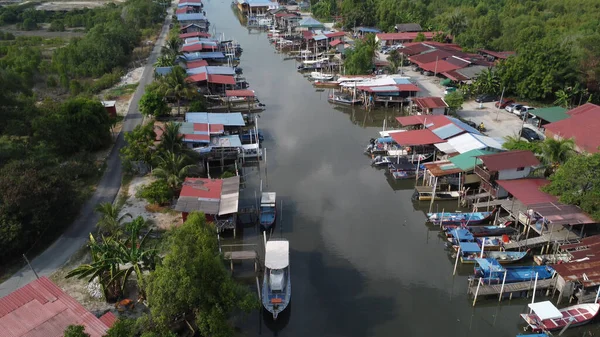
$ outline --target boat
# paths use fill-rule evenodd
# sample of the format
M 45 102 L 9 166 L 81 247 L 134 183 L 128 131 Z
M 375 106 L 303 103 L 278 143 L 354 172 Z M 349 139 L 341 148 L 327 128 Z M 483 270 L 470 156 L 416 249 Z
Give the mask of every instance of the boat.
M 400 160 L 392 163 L 388 165 L 388 169 L 387 173 L 391 175 L 395 180 L 415 179 L 417 176 L 417 165 L 409 162 Z M 424 171 L 424 167 L 421 165 L 418 170 L 419 177 L 423 176 Z
M 462 263 L 475 263 L 475 258 L 493 258 L 497 260 L 500 264 L 508 264 L 518 262 L 525 258 L 529 251 L 518 252 L 510 251 L 484 251 L 482 256 L 481 249 L 480 245 L 474 242 L 459 242 L 459 249 L 460 258 Z
M 403 148 L 395 142 L 391 136 L 386 137 L 371 138 L 367 147 L 363 153 L 373 155 L 384 154 L 382 155 L 388 154 L 388 151 L 396 149 Z
M 311 78 L 317 80 L 332 80 L 334 76 L 333 74 L 329 74 L 315 71 L 316 72 L 311 72 L 310 75 Z
M 476 264 L 473 278 L 482 280 L 484 284 L 501 284 L 502 282 L 509 283 L 532 281 L 537 277 L 538 280 L 548 279 L 552 278 L 555 273 L 554 269 L 549 266 L 515 266 L 503 267 L 495 258 L 476 258 L 475 260 Z
M 475 225 L 483 223 L 488 222 L 494 217 L 495 211 L 490 212 L 473 212 L 467 213 L 457 212 L 453 213 L 449 212 L 439 213 L 427 213 L 428 221 L 434 224 L 439 225 L 453 225 L 468 224 Z
M 509 235 L 513 235 L 517 233 L 516 229 L 512 227 L 500 226 L 465 226 L 475 237 L 496 236 Z M 442 230 L 449 232 L 461 226 L 451 225 L 442 225 Z
M 509 243 L 511 239 L 507 237 L 509 236 L 504 237 L 500 236 L 495 236 L 493 237 L 477 237 L 475 241 L 480 245 L 484 247 L 485 247 L 486 250 L 495 251 L 502 249 L 504 244 Z
M 396 157 L 379 155 L 374 158 L 373 158 L 371 162 L 371 166 L 382 167 L 386 167 L 397 161 L 399 159 Z
M 338 88 L 339 86 L 339 82 L 335 81 L 323 81 L 317 80 L 313 82 L 313 86 L 315 87 L 322 88 Z
M 572 259 L 571 258 L 569 254 L 546 254 L 542 255 L 536 255 L 533 257 L 534 261 L 535 262 L 539 265 L 551 264 L 555 264 L 568 262 Z
M 241 153 L 240 154 L 243 161 L 250 160 L 261 160 L 262 158 L 262 150 L 259 145 L 258 143 L 254 143 L 250 144 L 242 144 L 241 149 Z
M 436 200 L 441 201 L 450 200 L 454 200 L 458 199 L 460 195 L 460 191 L 435 191 L 435 197 L 433 194 L 433 188 L 430 186 L 415 186 L 415 191 L 412 198 L 415 200 L 423 201 L 427 201 L 432 200 L 433 196 Z
M 520 315 L 534 332 L 543 332 L 561 330 L 565 328 L 581 326 L 590 322 L 596 317 L 600 308 L 600 304 L 596 303 L 591 303 L 579 304 L 559 309 L 554 306 L 550 301 L 544 301 L 540 302 L 527 304 L 531 310 L 531 313 Z
M 265 249 L 265 268 L 263 280 L 262 295 L 262 302 L 265 309 L 272 314 L 274 320 L 276 320 L 279 314 L 287 308 L 291 299 L 291 284 L 289 254 L 289 241 L 282 239 L 270 240 L 266 242 Z
M 362 100 L 357 98 L 353 98 L 353 97 L 347 94 L 343 94 L 335 93 L 331 95 L 329 95 L 328 100 L 330 103 L 346 105 L 357 105 L 362 103 Z
M 256 143 L 257 138 L 257 134 L 258 134 L 258 141 L 262 142 L 264 139 L 262 132 L 259 129 L 257 133 L 253 128 L 249 130 L 244 132 L 240 134 L 240 140 L 243 144 L 252 143 Z
M 261 196 L 260 213 L 260 224 L 263 229 L 267 230 L 271 228 L 274 224 L 276 220 L 276 192 L 263 192 Z

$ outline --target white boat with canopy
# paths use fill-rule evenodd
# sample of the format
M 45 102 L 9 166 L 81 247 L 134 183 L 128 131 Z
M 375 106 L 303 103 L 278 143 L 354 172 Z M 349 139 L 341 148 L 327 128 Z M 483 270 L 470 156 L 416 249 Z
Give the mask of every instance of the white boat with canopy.
M 284 239 L 266 241 L 266 234 L 265 236 L 265 267 L 262 291 L 262 301 L 264 308 L 273 315 L 273 319 L 277 319 L 278 315 L 287 308 L 291 299 L 291 283 L 290 272 L 289 249 L 289 241 Z

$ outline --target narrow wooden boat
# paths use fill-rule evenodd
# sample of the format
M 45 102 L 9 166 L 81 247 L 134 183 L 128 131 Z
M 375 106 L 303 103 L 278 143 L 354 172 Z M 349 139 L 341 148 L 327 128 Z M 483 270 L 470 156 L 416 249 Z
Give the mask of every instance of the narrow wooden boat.
M 503 241 L 503 237 L 501 236 L 498 237 L 496 236 L 492 237 L 477 237 L 475 241 L 481 246 L 482 246 L 487 250 L 492 251 L 496 251 L 500 250 L 503 246 L 505 244 L 510 242 L 510 239 L 506 237 L 506 242 Z
M 459 225 L 463 224 L 468 225 L 476 225 L 489 222 L 494 218 L 495 211 L 490 212 L 476 212 L 464 213 L 460 212 L 452 213 L 448 212 L 440 213 L 427 213 L 427 217 L 428 221 L 434 224 L 439 225 Z
M 476 264 L 473 278 L 477 279 L 481 278 L 484 284 L 501 284 L 506 274 L 505 283 L 513 283 L 518 282 L 531 281 L 535 279 L 537 274 L 538 280 L 548 279 L 553 277 L 554 273 L 554 269 L 549 266 L 517 266 L 503 267 L 496 259 L 490 258 L 476 258 L 475 260 Z
M 262 295 L 262 303 L 264 308 L 272 314 L 274 320 L 277 319 L 278 315 L 287 308 L 291 300 L 291 284 L 289 254 L 289 241 L 282 239 L 267 241 L 265 247 L 265 268 L 263 280 Z
M 347 105 L 358 105 L 362 103 L 362 100 L 357 98 L 353 98 L 352 96 L 345 94 L 333 94 L 328 97 L 328 102 L 336 104 Z
M 528 255 L 528 251 L 521 252 L 507 251 L 484 251 L 482 256 L 481 252 L 481 248 L 478 243 L 472 242 L 461 242 L 458 247 L 461 249 L 459 251 L 461 263 L 475 263 L 475 259 L 480 258 L 493 258 L 497 260 L 500 264 L 509 264 L 521 261 L 523 259 Z
M 476 237 L 497 236 L 508 235 L 512 235 L 517 234 L 517 230 L 513 227 L 499 226 L 467 226 L 466 228 Z M 454 225 L 443 225 L 442 230 L 449 233 L 455 229 L 461 227 Z
M 260 214 L 259 219 L 261 227 L 266 230 L 270 229 L 274 224 L 276 220 L 276 212 L 277 214 L 276 205 L 276 192 L 263 192 L 261 198 L 260 210 Z
M 409 162 L 400 160 L 392 163 L 388 165 L 387 173 L 391 175 L 394 179 L 399 180 L 411 179 L 415 179 L 417 175 L 417 165 Z M 420 167 L 418 174 L 420 178 L 424 172 L 424 167 Z
M 521 316 L 534 332 L 551 331 L 561 330 L 566 327 L 577 327 L 588 323 L 596 317 L 600 308 L 600 304 L 596 303 L 588 303 L 575 305 L 559 309 L 554 306 L 550 301 L 544 301 L 542 302 L 532 303 L 528 305 L 533 312 L 529 314 L 521 314 Z
M 415 191 L 413 195 L 413 199 L 421 201 L 429 201 L 433 198 L 439 201 L 454 200 L 458 199 L 460 195 L 460 191 L 436 191 L 434 196 L 433 192 L 432 187 L 428 186 L 416 186 Z
M 319 88 L 337 88 L 339 87 L 339 83 L 336 81 L 320 81 L 318 80 L 313 82 L 313 86 Z

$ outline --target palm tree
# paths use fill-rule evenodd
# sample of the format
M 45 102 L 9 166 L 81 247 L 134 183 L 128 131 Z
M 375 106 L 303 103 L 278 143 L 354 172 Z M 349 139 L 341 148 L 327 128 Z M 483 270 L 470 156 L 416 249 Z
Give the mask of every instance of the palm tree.
M 122 229 L 123 221 L 127 218 L 132 218 L 131 214 L 127 213 L 120 216 L 119 215 L 121 208 L 109 202 L 105 202 L 97 205 L 95 211 L 101 215 L 100 219 L 98 221 L 97 226 L 101 233 L 111 236 L 119 237 L 122 233 Z
M 562 139 L 546 138 L 542 144 L 541 143 L 542 152 L 544 160 L 549 167 L 547 173 L 551 173 L 555 172 L 558 167 L 566 162 L 575 152 L 575 142 L 571 139 Z
M 376 38 L 375 34 L 369 33 L 370 34 L 366 34 L 366 35 L 363 42 L 369 49 L 371 53 L 371 60 L 376 56 L 377 52 L 379 49 L 379 43 L 376 39 Z
M 396 50 L 392 50 L 389 54 L 387 58 L 387 59 L 389 63 L 389 69 L 392 74 L 396 74 L 397 73 L 399 68 L 402 66 L 401 62 L 400 53 Z
M 556 99 L 554 102 L 555 105 L 561 106 L 568 109 L 569 108 L 569 104 L 571 100 L 570 94 L 566 92 L 567 91 L 561 89 L 556 92 L 555 93 Z
M 161 142 L 160 146 L 166 151 L 176 153 L 180 153 L 183 146 L 183 137 L 180 132 L 181 124 L 172 122 L 168 122 L 163 126 L 158 128 L 162 131 Z
M 461 11 L 457 10 L 451 14 L 447 17 L 446 21 L 446 25 L 449 32 L 453 39 L 455 39 L 457 35 L 461 34 L 467 27 L 465 15 Z
M 171 55 L 162 55 L 157 58 L 157 62 L 155 63 L 155 67 L 167 67 L 174 66 L 175 62 L 175 58 L 170 56 Z
M 488 94 L 493 93 L 497 93 L 500 88 L 500 81 L 499 77 L 495 71 L 490 68 L 485 69 L 478 74 L 475 81 L 475 86 L 478 93 L 484 93 Z
M 153 175 L 160 179 L 164 179 L 171 189 L 175 191 L 179 189 L 185 179 L 192 170 L 199 168 L 195 165 L 187 165 L 188 158 L 183 155 L 170 152 L 166 152 L 165 154 L 159 157 L 159 161 L 158 168 L 153 170 Z
M 165 96 L 174 98 L 177 102 L 178 115 L 180 114 L 181 100 L 194 97 L 197 93 L 197 92 L 186 79 L 187 75 L 185 70 L 179 66 L 175 66 L 170 73 L 159 78 L 159 89 Z
M 173 60 L 174 59 L 179 55 L 181 54 L 180 47 L 181 49 L 181 41 L 178 36 L 173 36 L 167 40 L 164 46 L 162 47 L 161 51 L 162 55 L 166 56 L 170 56 Z

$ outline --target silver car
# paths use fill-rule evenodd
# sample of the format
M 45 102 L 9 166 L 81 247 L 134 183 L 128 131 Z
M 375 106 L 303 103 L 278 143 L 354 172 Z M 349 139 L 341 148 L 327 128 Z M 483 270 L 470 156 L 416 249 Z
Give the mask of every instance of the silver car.
M 524 105 L 516 103 L 513 103 L 506 106 L 505 109 L 507 112 L 519 114 L 519 112 L 518 111 L 514 111 L 519 109 Z

